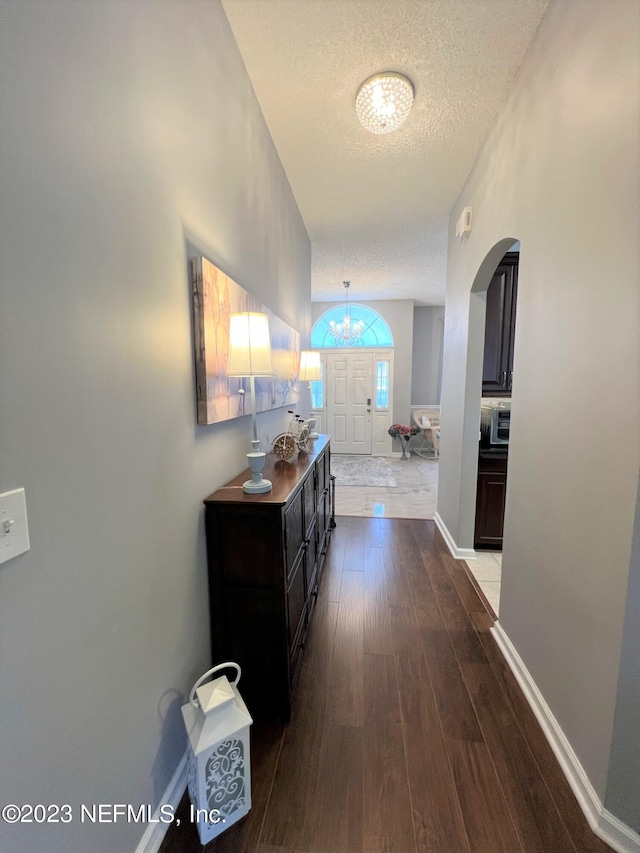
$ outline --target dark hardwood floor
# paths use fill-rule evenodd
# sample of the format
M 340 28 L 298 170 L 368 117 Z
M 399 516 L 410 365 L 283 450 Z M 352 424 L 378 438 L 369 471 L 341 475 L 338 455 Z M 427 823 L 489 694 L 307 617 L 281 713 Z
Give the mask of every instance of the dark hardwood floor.
M 333 535 L 289 725 L 256 723 L 252 729 L 253 805 L 250 815 L 205 848 L 208 853 L 442 853 L 603 853 L 611 849 L 592 833 L 544 736 L 489 631 L 493 621 L 459 561 L 453 560 L 433 522 L 385 519 L 339 518 Z M 189 823 L 186 796 L 178 814 L 182 825 L 172 824 L 160 853 L 200 853 L 196 828 Z

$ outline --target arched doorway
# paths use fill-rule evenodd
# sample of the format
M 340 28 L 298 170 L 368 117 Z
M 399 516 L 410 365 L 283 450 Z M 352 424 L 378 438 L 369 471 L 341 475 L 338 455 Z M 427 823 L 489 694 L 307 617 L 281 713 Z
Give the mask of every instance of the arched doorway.
M 463 462 L 460 472 L 459 524 L 457 548 L 461 556 L 473 556 L 473 548 L 476 514 L 478 475 L 478 453 L 482 399 L 482 379 L 484 358 L 487 291 L 496 270 L 502 258 L 518 241 L 518 237 L 506 237 L 497 242 L 487 253 L 472 281 L 469 304 L 467 351 L 465 374 L 465 394 L 462 430 Z
M 482 378 L 482 396 L 475 527 L 473 545 L 476 550 L 492 551 L 497 560 L 502 550 L 506 495 L 511 416 L 511 400 L 514 374 L 513 367 L 519 262 L 519 243 L 510 248 L 499 262 L 485 295 L 486 307 Z

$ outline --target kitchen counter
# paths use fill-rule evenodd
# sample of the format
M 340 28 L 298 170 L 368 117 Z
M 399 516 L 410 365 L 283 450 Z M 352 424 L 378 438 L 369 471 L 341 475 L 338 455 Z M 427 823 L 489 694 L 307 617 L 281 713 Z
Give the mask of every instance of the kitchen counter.
M 500 446 L 487 447 L 479 446 L 479 459 L 508 459 L 508 445 L 502 445 Z

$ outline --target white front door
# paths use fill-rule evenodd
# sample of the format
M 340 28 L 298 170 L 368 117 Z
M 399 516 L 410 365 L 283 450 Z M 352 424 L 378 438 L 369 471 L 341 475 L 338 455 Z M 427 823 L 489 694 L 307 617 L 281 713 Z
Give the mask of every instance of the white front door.
M 331 436 L 331 448 L 333 453 L 364 454 L 372 454 L 372 417 L 373 357 L 371 353 L 359 353 L 350 351 L 343 353 L 327 353 L 326 359 L 327 419 L 327 431 Z

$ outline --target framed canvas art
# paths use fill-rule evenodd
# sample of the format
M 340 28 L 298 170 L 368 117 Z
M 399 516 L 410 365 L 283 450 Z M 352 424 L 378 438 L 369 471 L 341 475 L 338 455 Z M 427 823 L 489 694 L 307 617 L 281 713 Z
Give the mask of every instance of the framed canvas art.
M 300 334 L 283 321 L 208 260 L 202 257 L 192 259 L 192 270 L 197 398 L 197 424 L 202 425 L 215 423 L 251 413 L 250 393 L 240 394 L 241 389 L 248 391 L 247 379 L 228 377 L 226 372 L 229 346 L 229 318 L 234 312 L 259 311 L 268 315 L 275 377 L 261 377 L 256 379 L 257 412 L 293 405 L 299 401 L 299 382 Z

